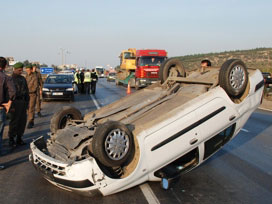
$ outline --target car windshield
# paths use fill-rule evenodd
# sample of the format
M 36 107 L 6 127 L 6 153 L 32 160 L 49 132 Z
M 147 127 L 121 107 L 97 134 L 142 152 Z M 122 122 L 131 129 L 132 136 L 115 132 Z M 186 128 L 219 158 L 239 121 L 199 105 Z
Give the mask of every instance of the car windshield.
M 72 83 L 72 77 L 68 75 L 51 75 L 53 76 L 48 76 L 45 82 L 47 84 L 65 84 Z
M 142 66 L 160 66 L 162 62 L 167 58 L 163 57 L 157 57 L 150 56 L 146 57 L 141 57 L 139 60 L 139 65 Z
M 103 74 L 104 72 L 104 68 L 96 68 L 97 75 L 98 74 Z

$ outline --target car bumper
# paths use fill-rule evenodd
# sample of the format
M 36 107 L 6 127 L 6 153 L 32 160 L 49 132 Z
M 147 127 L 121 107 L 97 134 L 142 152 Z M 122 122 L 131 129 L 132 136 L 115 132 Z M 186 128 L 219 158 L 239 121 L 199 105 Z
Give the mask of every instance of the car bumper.
M 99 190 L 103 185 L 103 181 L 104 175 L 100 170 L 94 158 L 91 157 L 87 159 L 71 164 L 59 161 L 49 156 L 42 151 L 46 149 L 46 145 L 45 141 L 43 137 L 39 137 L 30 144 L 31 152 L 29 159 L 37 171 L 41 173 L 43 177 L 51 183 L 63 189 L 76 192 L 82 194 L 86 196 L 93 196 L 98 194 L 102 194 Z
M 43 99 L 67 99 L 69 100 L 73 98 L 74 96 L 74 95 L 73 91 L 65 91 L 61 92 L 42 92 L 42 95 Z

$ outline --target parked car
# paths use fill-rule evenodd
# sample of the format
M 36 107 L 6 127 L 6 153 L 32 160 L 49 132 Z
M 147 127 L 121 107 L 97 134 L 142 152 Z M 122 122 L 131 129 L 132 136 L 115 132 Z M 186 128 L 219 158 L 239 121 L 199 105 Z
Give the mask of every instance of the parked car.
M 242 61 L 233 59 L 225 62 L 221 67 L 207 67 L 205 72 L 193 71 L 187 72 L 178 59 L 168 59 L 161 66 L 159 76 L 162 83 L 157 83 L 125 97 L 109 105 L 87 114 L 83 118 L 78 110 L 72 107 L 66 107 L 54 114 L 50 124 L 51 131 L 50 138 L 46 140 L 41 136 L 30 144 L 31 149 L 30 160 L 38 171 L 50 182 L 61 188 L 91 196 L 97 194 L 107 195 L 122 191 L 147 181 L 161 181 L 163 188 L 167 189 L 171 180 L 182 174 L 190 171 L 205 161 L 237 135 L 253 112 L 261 103 L 264 82 L 260 70 L 248 69 Z M 60 125 L 60 121 L 67 121 L 66 125 Z
M 267 72 L 262 72 L 262 76 L 263 74 L 265 84 L 267 87 L 272 85 L 272 80 L 271 73 Z
M 114 72 L 110 72 L 107 77 L 107 81 L 115 81 L 116 77 L 116 73 Z
M 60 99 L 63 100 L 68 100 L 73 101 L 74 99 L 74 90 L 72 82 L 72 78 L 70 75 L 64 74 L 51 74 L 50 76 L 49 74 L 44 83 L 42 91 L 42 96 L 44 101 Z

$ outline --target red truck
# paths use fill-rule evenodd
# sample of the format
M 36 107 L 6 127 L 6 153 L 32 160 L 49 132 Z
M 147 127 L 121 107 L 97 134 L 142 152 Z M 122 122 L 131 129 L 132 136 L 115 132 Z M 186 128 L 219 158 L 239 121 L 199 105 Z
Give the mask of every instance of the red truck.
M 160 66 L 167 58 L 167 53 L 165 50 L 149 49 L 138 50 L 134 49 L 123 50 L 120 56 L 120 68 L 117 72 L 116 84 L 120 84 L 118 83 L 126 84 L 130 83 L 130 87 L 134 87 L 137 89 L 141 87 L 144 87 L 158 81 L 159 76 L 158 75 Z

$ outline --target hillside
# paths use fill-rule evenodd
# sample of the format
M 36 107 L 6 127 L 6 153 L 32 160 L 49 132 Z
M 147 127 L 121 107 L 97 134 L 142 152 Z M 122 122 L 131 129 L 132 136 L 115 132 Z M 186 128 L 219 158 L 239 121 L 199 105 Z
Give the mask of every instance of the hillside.
M 246 63 L 247 67 L 249 67 L 253 68 L 257 68 L 264 72 L 272 72 L 272 48 L 255 48 L 257 49 L 245 50 L 227 51 L 218 53 L 196 54 L 195 55 L 179 56 L 175 57 L 179 59 L 183 62 L 185 68 L 196 69 L 194 68 L 199 68 L 200 64 L 200 63 L 203 59 L 207 59 L 211 61 L 213 67 L 214 66 L 221 66 L 224 61 L 231 58 L 240 59 Z

